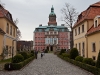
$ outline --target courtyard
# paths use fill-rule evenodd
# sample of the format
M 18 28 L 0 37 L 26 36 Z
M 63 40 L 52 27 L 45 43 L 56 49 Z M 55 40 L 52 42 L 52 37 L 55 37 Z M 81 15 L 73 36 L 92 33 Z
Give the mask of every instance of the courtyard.
M 38 54 L 38 58 L 36 59 L 35 59 L 23 68 L 21 70 L 9 71 L 0 71 L 0 75 L 93 75 L 93 74 L 76 66 L 73 65 L 59 58 L 55 55 L 52 53 L 47 53 L 43 56 L 42 60 L 40 54 Z

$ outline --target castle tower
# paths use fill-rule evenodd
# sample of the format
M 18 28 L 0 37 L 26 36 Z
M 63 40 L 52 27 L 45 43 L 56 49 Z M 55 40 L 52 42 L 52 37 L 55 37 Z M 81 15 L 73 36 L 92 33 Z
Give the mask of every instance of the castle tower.
M 56 14 L 54 12 L 54 7 L 52 5 L 51 12 L 49 15 L 49 19 L 48 26 L 52 25 L 57 26 L 56 18 Z

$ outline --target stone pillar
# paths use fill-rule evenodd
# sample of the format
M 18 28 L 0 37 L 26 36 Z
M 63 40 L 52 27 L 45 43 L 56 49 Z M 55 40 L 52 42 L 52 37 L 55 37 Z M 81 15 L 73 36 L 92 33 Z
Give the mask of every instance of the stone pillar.
M 50 45 L 49 47 L 49 52 L 50 50 Z

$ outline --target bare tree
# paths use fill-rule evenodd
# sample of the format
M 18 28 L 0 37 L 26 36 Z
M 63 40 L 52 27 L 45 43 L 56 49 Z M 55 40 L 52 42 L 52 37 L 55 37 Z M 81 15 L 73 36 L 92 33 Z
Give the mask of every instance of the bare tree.
M 19 21 L 18 22 L 18 18 L 15 19 L 17 20 L 14 20 L 15 25 L 17 25 Z
M 19 39 L 23 36 L 21 36 L 21 32 L 18 28 L 17 30 L 17 40 L 21 40 Z
M 69 4 L 67 3 L 65 3 L 65 7 L 61 9 L 62 15 L 61 20 L 65 22 L 66 26 L 71 29 L 70 36 L 70 48 L 73 48 L 74 41 L 73 40 L 73 23 L 77 20 L 78 12 L 77 14 L 76 9 Z
M 18 27 L 17 32 L 17 40 L 21 40 L 19 39 L 23 36 L 21 36 L 21 32 Z M 17 25 L 19 21 L 18 22 L 18 18 L 15 19 L 17 20 L 14 20 L 15 25 Z

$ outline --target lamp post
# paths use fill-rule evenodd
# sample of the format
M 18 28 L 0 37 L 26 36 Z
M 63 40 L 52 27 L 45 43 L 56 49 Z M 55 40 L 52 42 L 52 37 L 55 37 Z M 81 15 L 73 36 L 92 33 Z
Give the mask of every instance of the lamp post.
M 14 46 L 14 41 L 15 41 L 17 40 L 12 40 L 12 61 L 13 63 L 13 58 L 14 52 L 13 54 Z

